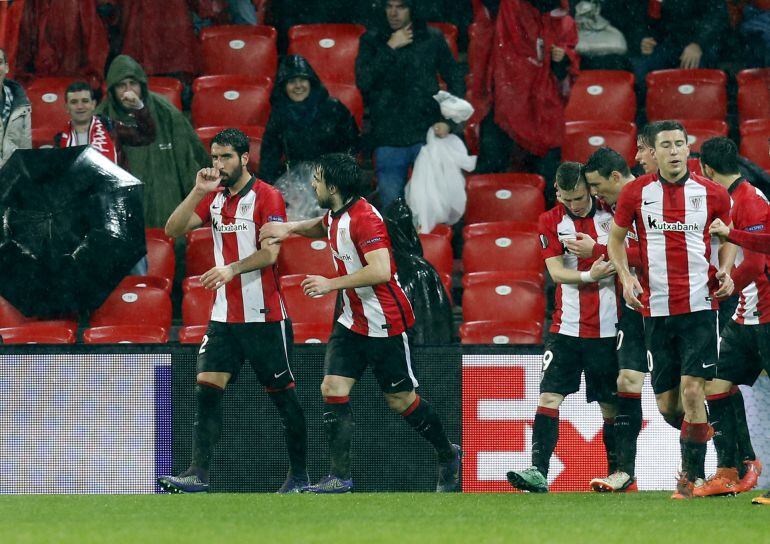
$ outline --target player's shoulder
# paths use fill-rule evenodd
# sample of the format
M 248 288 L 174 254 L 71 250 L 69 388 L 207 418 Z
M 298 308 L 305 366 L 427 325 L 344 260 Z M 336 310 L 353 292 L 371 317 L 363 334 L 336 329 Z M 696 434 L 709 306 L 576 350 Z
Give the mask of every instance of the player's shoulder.
M 552 208 L 541 213 L 539 217 L 539 224 L 541 228 L 546 228 L 555 229 L 557 224 L 560 222 L 566 213 L 565 207 L 561 203 L 557 202 L 557 204 Z
M 264 195 L 269 197 L 273 197 L 277 196 L 283 198 L 282 194 L 277 188 L 263 180 L 259 178 L 255 177 L 255 181 L 250 190 L 260 195 Z
M 690 180 L 703 186 L 708 190 L 715 193 L 727 195 L 727 190 L 720 184 L 702 175 L 693 172 L 689 172 L 689 178 Z

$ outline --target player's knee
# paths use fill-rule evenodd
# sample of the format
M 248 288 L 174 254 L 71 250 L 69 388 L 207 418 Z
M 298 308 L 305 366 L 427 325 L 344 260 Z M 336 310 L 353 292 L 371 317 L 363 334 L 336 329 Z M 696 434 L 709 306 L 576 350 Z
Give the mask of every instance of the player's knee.
M 555 393 L 541 393 L 539 399 L 538 406 L 542 407 L 547 408 L 555 409 L 559 407 L 562 402 L 564 398 L 562 395 Z
M 391 410 L 400 414 L 407 410 L 415 401 L 416 397 L 414 390 L 411 391 L 394 393 L 388 393 L 384 394 L 386 402 Z
M 342 380 L 338 380 L 327 376 L 323 381 L 321 385 L 321 393 L 324 398 L 333 397 L 340 397 L 347 396 L 350 391 L 350 386 Z
M 705 395 L 704 383 L 697 381 L 687 381 L 682 384 L 681 396 L 682 394 L 682 401 L 685 406 L 692 407 L 703 403 Z
M 644 374 L 639 372 L 629 371 L 622 370 L 619 374 L 617 380 L 617 389 L 619 392 L 632 393 L 641 393 L 644 380 Z

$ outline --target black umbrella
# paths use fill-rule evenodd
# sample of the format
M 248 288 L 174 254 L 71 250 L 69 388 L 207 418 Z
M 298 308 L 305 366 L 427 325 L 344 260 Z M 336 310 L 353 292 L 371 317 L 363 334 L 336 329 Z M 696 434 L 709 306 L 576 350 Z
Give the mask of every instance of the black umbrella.
M 0 294 L 27 316 L 54 317 L 97 308 L 126 274 L 146 253 L 143 212 L 142 183 L 92 148 L 85 146 L 63 149 L 16 150 L 0 171 Z

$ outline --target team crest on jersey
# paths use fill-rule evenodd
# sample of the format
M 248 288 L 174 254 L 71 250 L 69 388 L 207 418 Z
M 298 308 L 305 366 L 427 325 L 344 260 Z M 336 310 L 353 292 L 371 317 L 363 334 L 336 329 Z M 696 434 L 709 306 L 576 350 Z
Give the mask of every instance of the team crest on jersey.
M 609 233 L 611 229 L 611 220 L 608 220 L 603 222 L 599 225 L 601 230 L 606 233 Z
M 690 200 L 691 204 L 695 210 L 699 210 L 702 206 L 704 197 L 702 196 L 694 196 L 696 197 L 691 197 Z
M 240 204 L 239 210 L 240 210 L 241 215 L 245 215 L 249 212 L 252 207 L 252 203 L 246 203 L 244 204 Z
M 338 228 L 338 234 L 340 238 L 344 240 L 347 239 L 347 228 Z

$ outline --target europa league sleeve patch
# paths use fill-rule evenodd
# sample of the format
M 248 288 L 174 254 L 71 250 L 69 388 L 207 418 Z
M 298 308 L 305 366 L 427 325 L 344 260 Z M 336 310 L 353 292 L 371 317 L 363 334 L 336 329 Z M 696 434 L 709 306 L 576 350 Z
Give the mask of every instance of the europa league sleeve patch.
M 548 242 L 548 238 L 543 234 L 539 234 L 540 241 L 543 249 L 547 249 L 549 244 Z

